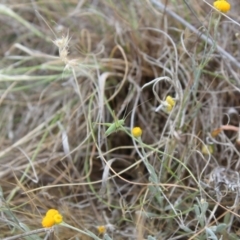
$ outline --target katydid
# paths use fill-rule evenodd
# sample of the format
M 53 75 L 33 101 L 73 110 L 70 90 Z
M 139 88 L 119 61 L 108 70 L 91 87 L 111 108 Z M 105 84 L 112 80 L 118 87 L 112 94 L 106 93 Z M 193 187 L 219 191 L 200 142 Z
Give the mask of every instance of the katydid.
M 98 124 L 106 126 L 108 127 L 106 131 L 105 132 L 105 136 L 108 136 L 113 133 L 122 128 L 122 129 L 124 128 L 123 125 L 125 124 L 125 120 L 126 118 L 118 120 L 119 119 L 116 119 L 115 115 L 114 117 L 115 121 L 112 123 L 100 123 Z
M 115 132 L 121 128 L 123 128 L 124 123 L 125 125 L 125 120 L 127 116 L 131 113 L 131 110 L 128 114 L 128 115 L 122 119 L 118 120 L 115 115 L 113 110 L 113 114 L 115 121 L 112 123 L 104 123 L 104 125 L 108 126 L 107 130 L 105 131 L 105 135 L 108 136 L 114 132 Z
M 114 123 L 104 123 L 104 125 L 108 126 L 108 128 L 105 132 L 105 135 L 108 136 L 114 132 L 122 128 L 123 129 L 125 128 L 123 127 L 125 123 L 125 121 L 127 117 L 133 110 L 131 110 L 124 118 L 119 120 L 117 120 L 116 118 Z M 150 101 L 148 100 L 144 102 Z M 139 106 L 142 104 L 137 105 Z
M 109 126 L 105 133 L 106 136 L 108 136 L 119 129 L 124 125 L 125 121 L 125 119 L 119 119 L 121 120 L 116 120 L 116 122 L 110 124 L 106 124 Z

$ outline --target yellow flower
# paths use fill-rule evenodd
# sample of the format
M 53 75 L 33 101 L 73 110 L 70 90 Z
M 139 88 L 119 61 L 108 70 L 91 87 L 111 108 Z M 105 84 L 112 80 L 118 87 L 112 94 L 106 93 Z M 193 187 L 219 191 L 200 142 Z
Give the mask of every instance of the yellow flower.
M 172 97 L 168 95 L 166 98 L 166 102 L 172 106 L 174 106 L 175 105 L 175 101 Z
M 104 234 L 106 231 L 106 227 L 103 225 L 99 226 L 98 225 L 97 229 L 99 233 L 100 234 Z
M 209 153 L 212 154 L 214 153 L 214 149 L 213 145 L 205 145 L 205 143 L 202 147 L 202 150 L 201 150 L 204 155 L 208 155 Z
M 51 217 L 45 216 L 42 221 L 42 225 L 44 228 L 48 228 L 53 226 L 55 223 L 53 218 Z
M 54 218 L 53 216 L 55 224 L 58 224 L 62 222 L 63 220 L 63 218 L 61 214 L 56 214 L 55 216 L 54 214 Z
M 54 209 L 49 209 L 46 214 L 46 216 L 54 216 L 54 215 L 59 213 L 58 210 Z
M 166 106 L 166 109 L 169 114 L 175 105 L 175 101 L 172 97 L 168 95 L 166 98 L 165 102 Z
M 49 209 L 46 214 L 42 221 L 42 226 L 46 228 L 52 227 L 53 225 L 61 223 L 63 220 L 63 218 L 61 214 L 55 209 Z
M 231 7 L 230 3 L 228 1 L 224 0 L 218 0 L 213 3 L 213 4 L 215 8 L 221 12 L 225 13 L 229 11 Z
M 132 130 L 132 135 L 137 138 L 141 136 L 142 134 L 142 129 L 139 127 L 134 127 Z

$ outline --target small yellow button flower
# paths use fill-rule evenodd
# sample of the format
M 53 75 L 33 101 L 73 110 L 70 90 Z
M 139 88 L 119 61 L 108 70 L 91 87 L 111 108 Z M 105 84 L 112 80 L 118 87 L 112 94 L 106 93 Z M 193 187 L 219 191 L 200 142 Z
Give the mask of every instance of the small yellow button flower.
M 213 3 L 213 4 L 215 8 L 221 12 L 225 13 L 229 11 L 231 7 L 230 3 L 228 1 L 224 0 L 218 0 Z
M 46 216 L 53 216 L 59 213 L 58 210 L 54 209 L 49 209 L 46 214 Z
M 165 105 L 166 109 L 166 110 L 169 114 L 175 105 L 175 101 L 172 97 L 168 95 L 166 98 L 165 103 L 166 107 Z
M 166 102 L 172 106 L 175 106 L 175 101 L 172 97 L 168 95 L 166 98 Z
M 204 155 L 208 155 L 209 153 L 212 154 L 214 153 L 214 149 L 213 145 L 205 145 L 205 143 L 202 147 L 202 150 L 201 150 Z
M 97 229 L 99 233 L 100 234 L 104 234 L 106 231 L 106 226 L 102 225 L 100 226 L 98 226 Z
M 44 228 L 48 228 L 53 226 L 55 223 L 53 218 L 51 217 L 45 216 L 42 221 L 42 225 Z
M 61 214 L 57 214 L 53 216 L 53 217 L 55 224 L 58 224 L 62 222 L 63 220 L 63 218 Z
M 55 209 L 52 209 L 48 210 L 45 216 L 42 221 L 42 225 L 44 228 L 48 228 L 53 226 L 53 225 L 61 223 L 63 220 L 63 218 L 61 214 Z
M 142 129 L 139 127 L 134 127 L 132 130 L 132 135 L 137 138 L 140 137 L 141 137 L 142 133 Z

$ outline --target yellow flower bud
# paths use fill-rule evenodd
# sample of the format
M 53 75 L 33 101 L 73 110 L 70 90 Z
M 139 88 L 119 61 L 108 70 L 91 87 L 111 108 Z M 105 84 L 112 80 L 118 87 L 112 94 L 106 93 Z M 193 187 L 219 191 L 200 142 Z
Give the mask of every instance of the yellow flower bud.
M 59 213 L 58 210 L 54 209 L 49 209 L 46 214 L 46 216 L 54 216 L 54 215 Z
M 53 216 L 55 224 L 58 224 L 62 222 L 63 220 L 63 218 L 61 214 L 56 214 L 55 216 L 54 214 L 54 218 Z
M 55 209 L 49 209 L 46 214 L 42 221 L 42 225 L 44 228 L 48 228 L 60 223 L 63 221 L 63 218 L 61 214 Z
M 97 229 L 99 233 L 100 234 L 104 234 L 106 231 L 106 227 L 103 225 L 99 226 L 98 225 Z
M 48 228 L 53 226 L 55 223 L 53 217 L 51 217 L 45 216 L 42 221 L 42 225 L 44 228 Z
M 201 150 L 204 155 L 208 155 L 209 153 L 212 154 L 213 154 L 214 150 L 214 149 L 213 145 L 205 145 L 205 143 L 202 147 L 202 150 Z
M 167 103 L 166 109 L 167 113 L 170 113 L 173 107 L 172 105 L 168 104 Z
M 137 138 L 140 137 L 141 137 L 142 133 L 142 129 L 139 127 L 134 127 L 132 130 L 132 135 Z
M 221 12 L 225 13 L 229 11 L 231 7 L 230 3 L 228 1 L 224 0 L 218 0 L 213 3 L 213 4 L 215 8 Z
M 174 105 L 175 107 L 175 101 L 172 97 L 168 95 L 169 96 L 167 96 L 165 101 L 170 105 L 173 107 Z
M 165 100 L 165 111 L 168 113 L 170 113 L 173 108 L 174 107 L 176 102 L 175 101 L 172 97 L 168 95 Z

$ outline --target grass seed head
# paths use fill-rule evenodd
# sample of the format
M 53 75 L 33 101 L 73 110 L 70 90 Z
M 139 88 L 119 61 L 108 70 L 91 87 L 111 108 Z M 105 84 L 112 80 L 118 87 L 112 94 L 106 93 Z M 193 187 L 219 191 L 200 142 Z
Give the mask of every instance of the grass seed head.
M 68 50 L 69 48 L 69 43 L 70 39 L 68 34 L 65 36 L 60 37 L 62 38 L 58 38 L 52 42 L 58 47 L 59 51 L 59 56 L 62 61 L 67 65 L 69 62 L 68 56 L 69 52 Z
M 59 50 L 64 49 L 68 49 L 68 47 L 70 39 L 68 35 L 68 34 L 65 36 L 60 37 L 62 38 L 58 38 L 52 42 L 59 48 Z

